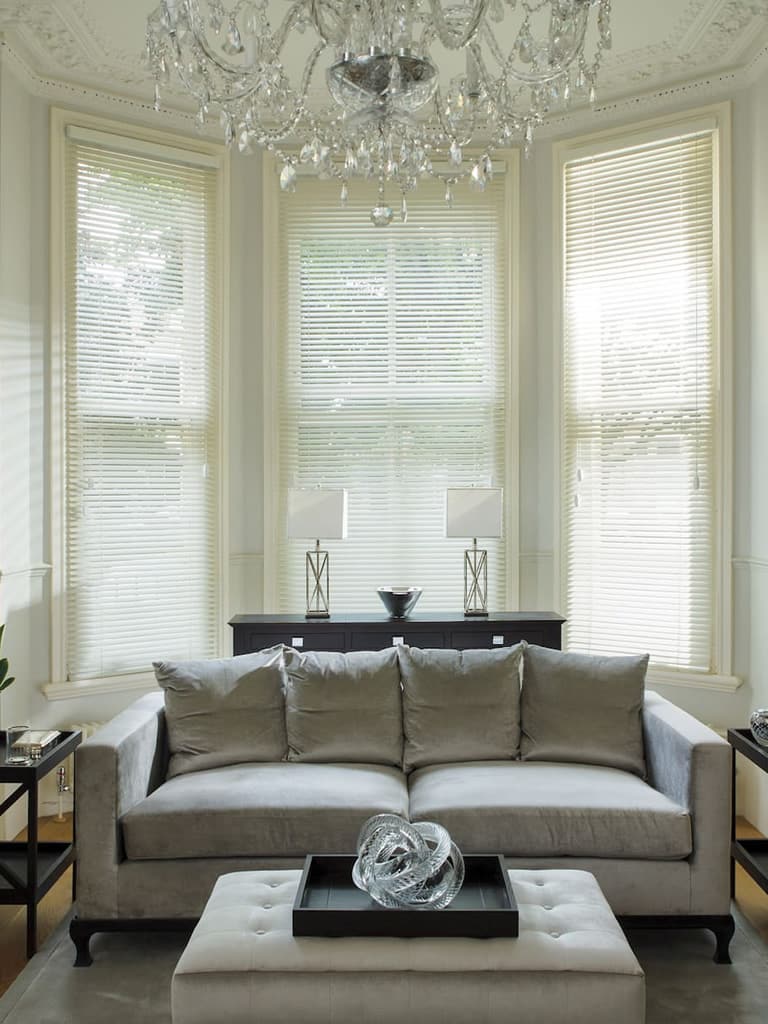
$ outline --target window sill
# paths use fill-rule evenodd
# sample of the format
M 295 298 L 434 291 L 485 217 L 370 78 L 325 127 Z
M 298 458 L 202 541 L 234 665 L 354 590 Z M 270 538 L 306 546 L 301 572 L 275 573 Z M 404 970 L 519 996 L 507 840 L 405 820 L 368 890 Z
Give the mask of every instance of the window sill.
M 118 693 L 140 691 L 145 692 L 157 688 L 157 683 L 153 673 L 142 672 L 129 674 L 72 681 L 48 683 L 42 687 L 42 692 L 49 701 L 66 700 L 75 698 Z
M 725 693 L 734 693 L 742 684 L 743 680 L 738 676 L 703 673 L 650 667 L 647 674 L 647 682 L 649 687 L 666 686 L 688 688 Z

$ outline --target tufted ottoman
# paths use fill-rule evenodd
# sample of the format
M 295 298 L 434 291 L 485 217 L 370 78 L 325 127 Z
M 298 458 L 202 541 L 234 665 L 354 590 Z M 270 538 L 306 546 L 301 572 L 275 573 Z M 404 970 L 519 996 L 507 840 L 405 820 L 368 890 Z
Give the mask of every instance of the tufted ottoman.
M 594 878 L 586 872 L 565 870 L 509 871 L 520 912 L 520 934 L 518 939 L 292 937 L 292 907 L 300 876 L 298 869 L 236 873 L 220 876 L 172 978 L 172 1024 L 503 1024 L 641 1024 L 645 1019 L 644 975 Z

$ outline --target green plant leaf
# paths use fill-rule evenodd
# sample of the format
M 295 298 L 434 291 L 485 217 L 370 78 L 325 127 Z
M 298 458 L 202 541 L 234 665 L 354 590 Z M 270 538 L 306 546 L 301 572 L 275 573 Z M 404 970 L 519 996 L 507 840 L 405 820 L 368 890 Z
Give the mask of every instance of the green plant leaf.
M 2 642 L 5 626 L 4 622 L 3 624 L 0 624 L 0 647 L 2 644 Z
M 4 678 L 8 671 L 9 667 L 9 662 L 7 658 L 3 657 L 4 658 L 0 658 L 0 680 L 4 679 Z
M 11 685 L 15 681 L 15 677 L 10 677 L 0 684 L 0 692 L 1 692 Z

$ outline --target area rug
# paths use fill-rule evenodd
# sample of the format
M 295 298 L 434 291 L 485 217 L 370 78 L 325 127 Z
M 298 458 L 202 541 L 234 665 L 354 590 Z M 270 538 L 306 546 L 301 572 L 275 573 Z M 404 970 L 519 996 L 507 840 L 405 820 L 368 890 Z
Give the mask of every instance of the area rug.
M 128 935 L 110 934 L 95 936 L 91 944 L 95 964 L 88 968 L 72 969 L 73 949 L 64 923 L 31 961 L 0 1002 L 1 1024 L 170 1024 L 170 978 L 186 941 L 181 934 Z M 737 911 L 737 929 L 731 946 L 732 966 L 712 963 L 713 941 L 709 933 L 696 931 L 634 931 L 627 935 L 647 975 L 647 1024 L 764 1024 L 768 1016 L 768 947 Z M 227 1024 L 225 1016 L 210 1024 Z

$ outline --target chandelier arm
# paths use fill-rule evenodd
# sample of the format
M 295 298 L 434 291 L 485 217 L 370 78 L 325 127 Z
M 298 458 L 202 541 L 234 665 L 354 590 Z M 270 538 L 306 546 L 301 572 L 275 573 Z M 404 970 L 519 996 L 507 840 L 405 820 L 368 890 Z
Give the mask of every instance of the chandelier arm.
M 296 0 L 283 19 L 278 29 L 274 32 L 272 36 L 274 47 L 274 52 L 277 54 L 281 53 L 291 30 L 299 23 L 304 13 L 304 8 L 310 5 L 308 0 Z M 315 22 L 311 17 L 312 24 L 319 37 L 324 38 L 322 33 Z
M 327 0 L 307 0 L 312 23 L 319 37 L 327 43 L 338 45 L 344 42 L 344 28 L 339 32 L 335 32 L 323 21 L 324 15 L 320 14 L 321 7 L 332 8 L 339 18 L 339 25 L 344 26 L 343 14 L 347 4 L 337 5 Z
M 301 120 L 304 110 L 304 105 L 310 82 L 319 58 L 326 46 L 327 42 L 319 42 L 310 55 L 302 79 L 301 92 L 296 98 L 293 112 L 283 124 L 268 130 L 261 121 L 261 136 L 267 144 L 272 144 L 285 141 L 285 137 L 293 131 Z M 319 134 L 316 119 L 310 116 L 307 120 L 308 127 L 312 130 L 315 135 Z
M 459 36 L 449 25 L 442 8 L 441 0 L 430 0 L 430 5 L 432 12 L 437 34 L 444 46 L 449 49 L 462 49 L 471 41 L 476 34 L 488 8 L 490 0 L 476 0 L 476 6 L 470 14 L 468 24 L 464 30 L 463 35 Z
M 513 49 L 502 64 L 501 73 L 505 77 L 509 75 L 517 80 L 530 85 L 545 84 L 561 76 L 568 68 L 582 49 L 588 25 L 589 5 L 585 4 L 579 15 L 579 22 L 573 44 L 565 57 L 558 61 L 557 65 L 549 69 L 536 72 L 526 72 L 516 68 L 514 64 L 515 54 Z
M 468 135 L 466 133 L 466 128 L 460 137 L 454 129 L 449 126 L 445 120 L 442 108 L 442 95 L 438 86 L 433 99 L 437 120 L 441 131 L 445 137 L 456 141 L 459 146 L 464 146 L 471 142 L 476 126 L 476 115 L 474 111 L 471 116 L 471 129 Z M 466 172 L 462 172 L 457 169 L 453 174 L 458 178 L 464 177 Z
M 217 69 L 220 73 L 228 78 L 238 78 L 247 77 L 252 74 L 251 69 L 239 65 L 235 65 L 219 57 L 209 43 L 202 19 L 196 9 L 195 18 L 189 18 L 191 32 L 193 39 L 203 54 Z M 304 4 L 301 2 L 294 5 L 285 17 L 278 32 L 272 36 L 273 49 L 277 54 L 281 51 L 289 33 L 301 16 L 301 10 Z M 244 89 L 235 94 L 227 94 L 227 99 L 241 99 L 252 90 Z M 328 41 L 315 25 L 324 47 Z M 309 0 L 310 4 L 314 7 L 316 0 Z

